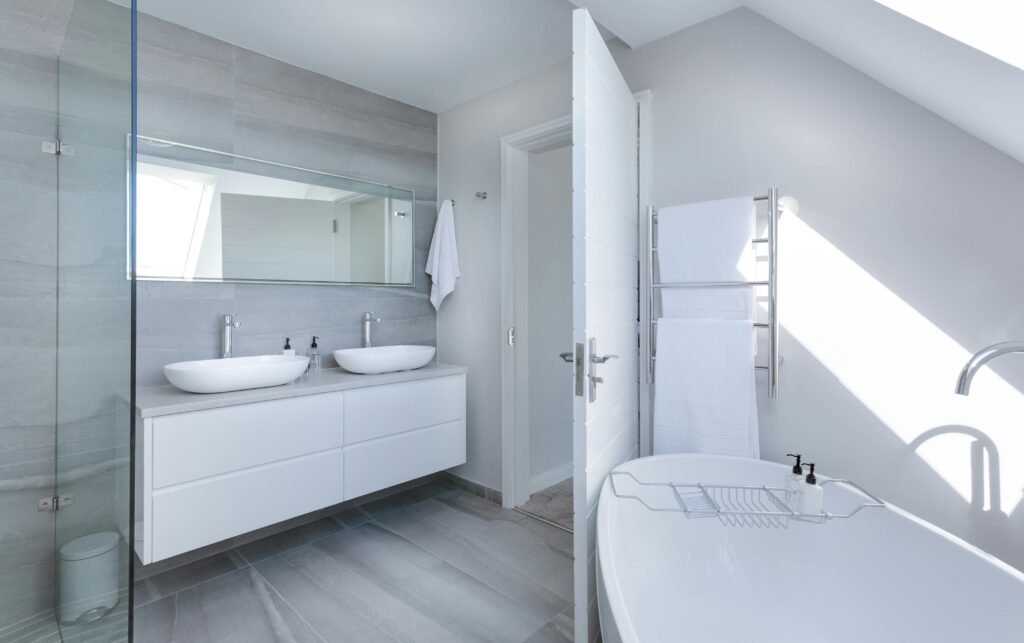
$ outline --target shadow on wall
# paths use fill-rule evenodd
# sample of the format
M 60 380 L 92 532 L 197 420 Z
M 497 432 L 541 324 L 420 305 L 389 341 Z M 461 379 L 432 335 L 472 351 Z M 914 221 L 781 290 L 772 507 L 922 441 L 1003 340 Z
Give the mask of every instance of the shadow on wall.
M 912 441 L 908 446 L 910 450 L 916 451 L 928 441 L 944 435 L 962 435 L 970 438 L 968 451 L 965 455 L 969 457 L 971 477 L 970 507 L 974 514 L 988 512 L 1005 516 L 1000 510 L 1001 498 L 999 453 L 994 442 L 982 432 L 971 427 L 959 426 L 943 426 L 926 431 Z M 988 474 L 988 481 L 986 486 L 986 469 Z
M 1000 456 L 1013 462 L 1024 457 L 1024 395 L 992 371 L 982 371 L 976 392 L 969 398 L 953 394 L 956 375 L 971 353 L 827 241 L 799 217 L 786 216 L 782 224 L 780 258 L 780 306 L 784 328 L 783 398 L 774 403 L 762 403 L 764 457 L 779 461 L 795 448 L 815 459 L 824 472 L 858 480 L 887 499 L 1020 568 L 1024 568 L 1024 509 L 1021 505 L 1024 467 L 1000 466 Z
M 909 444 L 841 383 L 837 375 L 817 359 L 792 335 L 783 333 L 782 344 L 786 362 L 783 368 L 783 396 L 773 405 L 761 399 L 762 418 L 770 418 L 761 431 L 762 458 L 781 462 L 795 447 L 820 463 L 820 470 L 831 476 L 851 478 L 894 504 L 950 532 L 1019 569 L 1024 569 L 1024 503 L 1020 503 L 1020 489 L 1013 489 L 1016 506 L 1011 512 L 999 508 L 998 502 L 1003 502 L 998 451 L 993 440 L 980 430 L 969 426 L 942 426 L 925 430 Z M 941 466 L 939 470 L 920 453 L 932 447 L 931 459 L 941 450 Z M 797 409 L 804 419 L 799 423 L 787 423 L 783 418 Z M 967 497 L 950 479 L 971 481 Z M 800 427 L 815 427 L 803 434 Z

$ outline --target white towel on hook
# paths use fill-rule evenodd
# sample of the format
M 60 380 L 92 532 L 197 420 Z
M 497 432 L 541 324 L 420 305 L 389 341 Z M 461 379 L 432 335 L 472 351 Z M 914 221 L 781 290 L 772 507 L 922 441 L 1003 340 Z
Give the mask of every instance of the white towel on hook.
M 750 321 L 699 319 L 672 319 L 660 318 L 657 330 L 656 390 L 653 419 L 653 453 L 707 453 L 759 458 L 759 442 L 755 387 L 754 361 Z
M 658 280 L 664 283 L 685 282 L 751 281 L 756 273 L 756 255 L 751 241 L 755 224 L 755 206 L 752 196 L 665 207 L 658 211 Z M 753 320 L 753 287 L 707 287 L 703 288 L 661 288 L 662 317 L 674 317 Z
M 432 285 L 430 295 L 430 300 L 435 309 L 439 309 L 446 296 L 454 291 L 460 273 L 454 219 L 454 205 L 452 200 L 444 200 L 440 207 L 427 259 L 425 272 L 432 277 Z

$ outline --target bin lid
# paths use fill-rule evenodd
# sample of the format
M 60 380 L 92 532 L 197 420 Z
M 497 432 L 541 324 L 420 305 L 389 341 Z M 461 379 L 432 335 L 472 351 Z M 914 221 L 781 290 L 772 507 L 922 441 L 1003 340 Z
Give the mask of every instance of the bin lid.
M 60 548 L 60 552 L 62 560 L 83 560 L 101 555 L 116 547 L 120 539 L 116 532 L 107 532 L 98 532 L 90 534 L 71 540 Z

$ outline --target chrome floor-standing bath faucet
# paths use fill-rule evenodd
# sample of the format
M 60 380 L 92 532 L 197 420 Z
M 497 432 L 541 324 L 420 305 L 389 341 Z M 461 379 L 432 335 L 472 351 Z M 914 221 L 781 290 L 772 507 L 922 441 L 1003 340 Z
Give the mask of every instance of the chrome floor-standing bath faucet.
M 978 351 L 963 368 L 958 379 L 955 392 L 960 395 L 969 395 L 971 383 L 976 373 L 984 364 L 997 357 L 1011 353 L 1024 353 L 1024 341 L 1008 341 L 991 345 Z

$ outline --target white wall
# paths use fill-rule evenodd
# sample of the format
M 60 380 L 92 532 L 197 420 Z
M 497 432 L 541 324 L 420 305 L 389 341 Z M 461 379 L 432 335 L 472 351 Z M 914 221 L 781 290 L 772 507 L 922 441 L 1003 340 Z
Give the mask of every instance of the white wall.
M 336 201 L 333 205 L 333 216 L 337 226 L 333 238 L 334 268 L 334 279 L 340 281 L 349 281 L 351 277 L 351 203 Z
M 455 217 L 462 275 L 453 294 L 447 298 L 438 314 L 438 360 L 467 366 L 467 464 L 455 471 L 462 477 L 494 489 L 501 489 L 501 395 L 500 360 L 505 338 L 500 315 L 500 137 L 570 114 L 570 68 L 567 60 L 523 80 L 462 105 L 439 115 L 438 150 L 438 197 L 456 199 Z M 489 193 L 486 200 L 474 197 L 481 190 Z
M 356 282 L 381 283 L 386 282 L 386 228 L 387 224 L 386 199 L 375 199 L 351 204 L 349 224 L 350 236 L 350 277 Z
M 1024 338 L 1024 309 L 1019 298 L 1024 281 L 1019 246 L 1024 234 L 1024 166 L 750 11 L 738 10 L 633 51 L 620 49 L 616 56 L 634 90 L 651 88 L 654 94 L 654 202 L 660 205 L 763 192 L 772 184 L 800 199 L 801 215 L 782 222 L 780 249 L 780 312 L 782 327 L 781 399 L 769 403 L 759 378 L 762 458 L 782 461 L 786 452 L 801 451 L 826 474 L 854 478 L 894 503 L 969 540 L 1014 565 L 1024 568 L 1024 394 L 1024 359 L 1006 358 L 992 365 L 1001 378 L 980 375 L 970 399 L 951 395 L 956 377 L 969 352 L 1000 339 Z M 976 438 L 1001 470 L 975 466 L 979 482 L 972 482 L 972 445 Z M 993 486 L 1002 497 L 992 511 Z M 933 436 L 952 427 L 961 434 Z
M 221 192 L 223 275 L 230 279 L 284 279 L 328 281 L 334 276 L 334 242 L 331 236 L 331 223 L 334 212 L 333 204 L 326 201 L 226 193 Z
M 572 327 L 572 148 L 568 146 L 532 155 L 529 160 L 528 231 L 528 323 L 526 329 L 529 367 L 530 471 L 532 479 L 545 478 L 544 486 L 571 476 L 572 454 L 572 400 L 569 393 L 573 385 L 573 366 L 560 360 L 559 353 L 573 350 Z M 554 471 L 563 475 L 558 480 L 545 475 Z

